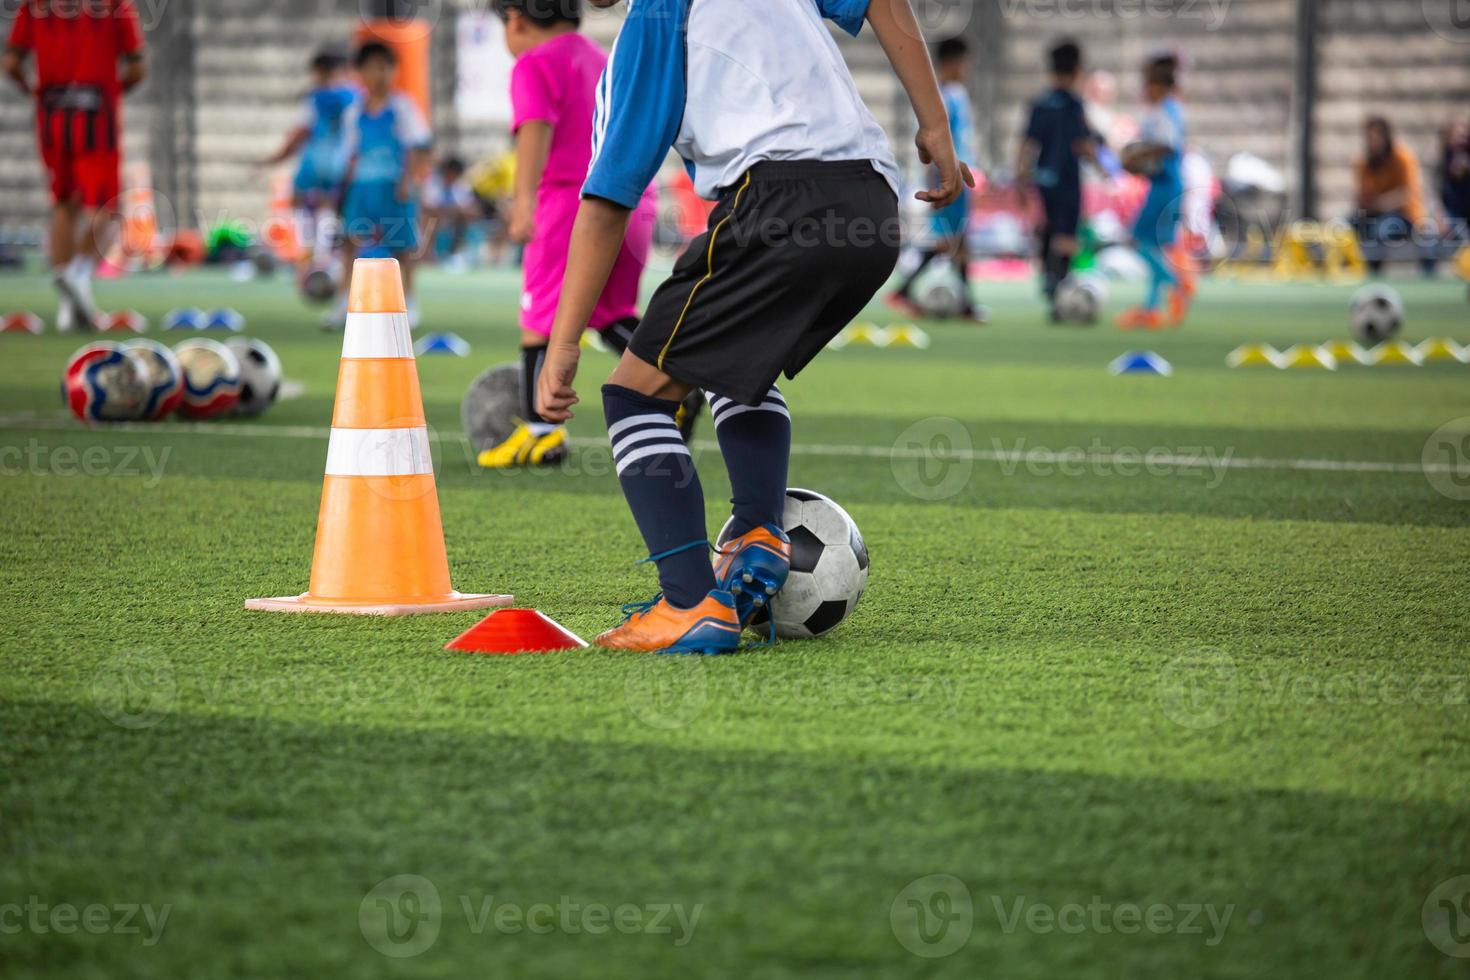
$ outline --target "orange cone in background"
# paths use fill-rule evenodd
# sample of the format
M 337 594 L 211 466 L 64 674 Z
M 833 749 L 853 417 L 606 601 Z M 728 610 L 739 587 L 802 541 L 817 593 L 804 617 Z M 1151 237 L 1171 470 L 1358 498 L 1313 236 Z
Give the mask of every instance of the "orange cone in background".
M 309 591 L 301 596 L 246 601 L 246 609 L 286 612 L 327 612 L 370 615 L 394 615 L 457 611 L 512 604 L 509 595 L 461 595 L 451 586 L 421 394 L 398 262 L 391 259 L 359 259 L 354 265 L 343 349 Z

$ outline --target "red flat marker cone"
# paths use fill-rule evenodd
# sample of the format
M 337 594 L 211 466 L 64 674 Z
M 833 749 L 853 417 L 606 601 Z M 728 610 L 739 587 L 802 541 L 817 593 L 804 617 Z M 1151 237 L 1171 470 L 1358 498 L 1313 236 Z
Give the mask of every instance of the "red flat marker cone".
M 496 654 L 540 653 L 588 647 L 586 642 L 540 612 L 529 609 L 502 609 L 496 611 L 448 644 L 445 649 L 466 652 Z

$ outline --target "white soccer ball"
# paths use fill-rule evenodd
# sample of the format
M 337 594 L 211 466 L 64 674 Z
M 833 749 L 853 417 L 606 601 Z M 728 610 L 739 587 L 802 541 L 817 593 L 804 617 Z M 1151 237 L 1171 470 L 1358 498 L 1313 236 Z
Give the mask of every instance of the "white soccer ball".
M 1096 276 L 1069 276 L 1058 286 L 1055 303 L 1057 315 L 1062 322 L 1081 325 L 1092 325 L 1096 323 L 1107 300 L 1107 284 Z
M 932 263 L 920 278 L 914 291 L 915 301 L 927 316 L 937 319 L 949 319 L 959 316 L 965 306 L 965 286 L 949 259 L 942 259 Z
M 236 355 L 241 367 L 241 393 L 233 414 L 240 416 L 256 417 L 265 413 L 276 401 L 280 392 L 283 375 L 281 362 L 272 348 L 263 341 L 242 337 L 230 337 L 225 344 Z
M 1394 337 L 1402 330 L 1405 314 L 1402 298 L 1396 290 L 1384 284 L 1372 284 L 1361 289 L 1354 295 L 1351 306 L 1351 320 L 1354 337 L 1365 346 L 1374 346 Z
M 845 510 L 828 498 L 812 491 L 792 488 L 787 491 L 783 525 L 792 542 L 792 570 L 784 588 L 771 602 L 776 635 L 789 639 L 818 637 L 831 632 L 851 615 L 863 593 L 868 579 L 869 555 L 860 531 Z M 762 610 L 751 625 L 754 630 L 766 631 L 771 618 Z M 731 537 L 728 522 L 717 542 L 722 545 Z

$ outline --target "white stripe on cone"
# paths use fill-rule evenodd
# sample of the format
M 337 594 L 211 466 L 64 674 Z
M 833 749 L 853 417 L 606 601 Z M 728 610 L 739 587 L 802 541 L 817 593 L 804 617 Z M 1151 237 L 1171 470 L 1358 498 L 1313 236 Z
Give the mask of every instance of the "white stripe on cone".
M 377 358 L 396 358 L 413 359 L 415 355 L 408 317 L 406 313 L 355 313 L 348 313 L 344 339 L 342 357 L 354 359 Z
M 429 441 L 426 427 L 393 429 L 331 429 L 326 469 L 327 476 L 368 477 L 427 475 L 433 472 Z

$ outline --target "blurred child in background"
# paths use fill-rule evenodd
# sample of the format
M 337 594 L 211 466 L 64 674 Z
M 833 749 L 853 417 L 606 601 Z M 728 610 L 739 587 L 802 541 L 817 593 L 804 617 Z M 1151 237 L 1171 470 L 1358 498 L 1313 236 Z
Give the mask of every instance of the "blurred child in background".
M 512 123 L 516 144 L 515 189 L 509 224 L 512 239 L 525 245 L 521 325 L 523 421 L 505 442 L 482 453 L 478 462 L 487 469 L 551 463 L 565 456 L 567 436 L 564 426 L 546 421 L 535 411 L 534 394 L 565 277 L 572 230 L 592 155 L 593 123 L 599 80 L 609 60 L 600 48 L 580 34 L 581 0 L 495 0 L 495 9 L 505 22 L 506 42 L 516 62 L 511 81 Z M 589 324 L 620 352 L 638 324 L 639 284 L 651 245 L 656 216 L 653 190 L 644 187 L 619 255 Z
M 300 156 L 293 184 L 293 206 L 296 215 L 298 240 L 303 244 L 299 274 L 308 273 L 315 261 L 331 252 L 337 233 L 337 211 L 347 164 L 348 143 L 345 123 L 349 109 L 357 102 L 358 92 L 348 77 L 348 60 L 345 53 L 333 47 L 323 47 L 311 62 L 312 87 L 306 98 L 296 125 L 278 150 L 261 163 L 271 168 L 295 156 Z
M 1168 254 L 1177 239 L 1185 188 L 1183 166 L 1186 131 L 1182 108 L 1177 98 L 1179 58 L 1170 53 L 1151 59 L 1144 69 L 1144 96 L 1148 109 L 1141 123 L 1139 140 L 1124 149 L 1122 163 L 1128 171 L 1149 177 L 1151 188 L 1133 228 L 1134 243 L 1149 269 L 1149 288 L 1143 304 L 1124 313 L 1116 324 L 1123 329 L 1159 329 L 1167 325 L 1182 325 L 1195 289 L 1192 279 L 1172 265 Z M 1167 298 L 1169 305 L 1168 321 L 1162 308 Z
M 432 135 L 425 117 L 412 98 L 394 89 L 398 64 L 394 50 L 379 42 L 364 43 L 354 60 L 364 87 L 363 98 L 351 108 L 345 121 L 348 163 L 343 208 L 343 263 L 346 277 L 337 306 L 324 319 L 323 326 L 336 329 L 345 325 L 353 260 L 360 254 L 395 258 L 400 262 L 411 327 L 417 327 L 421 316 L 414 289 L 414 262 L 419 246 L 417 181 L 429 164 Z
M 57 330 L 95 329 L 97 314 L 92 293 L 92 274 L 108 246 L 113 223 L 98 217 L 115 218 L 121 191 L 122 97 L 143 82 L 146 72 L 138 13 L 132 1 L 118 0 L 107 3 L 70 4 L 66 16 L 43 5 L 19 4 L 3 56 L 3 72 L 35 102 L 35 129 L 43 165 L 49 178 L 52 205 L 49 238 L 51 270 L 58 297 Z M 26 65 L 34 54 L 34 79 Z
M 426 181 L 423 193 L 423 204 L 428 226 L 437 240 L 447 235 L 448 248 L 442 254 L 451 266 L 462 269 L 469 265 L 469 257 L 465 252 L 470 226 L 482 218 L 482 208 L 466 176 L 467 167 L 461 158 L 451 156 L 442 160 Z
M 1054 304 L 1059 285 L 1068 275 L 1078 250 L 1078 232 L 1082 210 L 1082 163 L 1085 159 L 1097 165 L 1097 140 L 1088 121 L 1085 106 L 1077 92 L 1082 70 L 1082 52 L 1076 43 L 1062 42 L 1050 52 L 1053 88 L 1033 104 L 1016 168 L 1018 185 L 1023 189 L 1034 184 L 1041 198 L 1045 217 L 1039 233 L 1039 252 L 1042 269 L 1043 289 L 1054 322 L 1060 321 Z
M 969 262 L 967 235 L 970 219 L 971 196 L 969 188 L 962 188 L 960 195 L 953 203 L 930 217 L 933 246 L 922 253 L 920 263 L 889 298 L 889 305 L 912 317 L 925 314 L 912 300 L 912 290 L 926 269 L 941 256 L 947 256 L 962 285 L 961 317 L 975 324 L 984 324 L 988 319 L 988 310 L 974 303 L 969 284 Z M 948 119 L 951 138 L 962 162 L 972 164 L 976 157 L 974 112 L 968 88 L 968 82 L 972 61 L 968 43 L 960 37 L 946 39 L 936 47 L 935 66 Z

